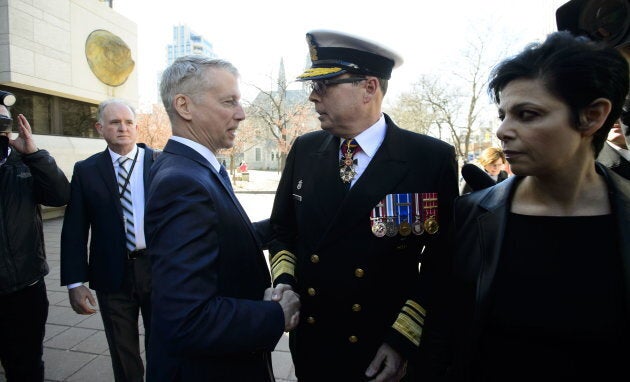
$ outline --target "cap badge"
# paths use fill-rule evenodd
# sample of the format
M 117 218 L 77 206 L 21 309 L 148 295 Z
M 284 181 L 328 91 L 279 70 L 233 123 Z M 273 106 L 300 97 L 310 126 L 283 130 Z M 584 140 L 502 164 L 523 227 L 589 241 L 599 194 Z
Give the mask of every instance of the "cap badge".
M 317 44 L 314 39 L 314 38 L 311 34 L 307 34 L 307 43 L 309 47 L 309 51 L 310 55 L 312 61 L 317 61 L 318 59 L 317 48 Z

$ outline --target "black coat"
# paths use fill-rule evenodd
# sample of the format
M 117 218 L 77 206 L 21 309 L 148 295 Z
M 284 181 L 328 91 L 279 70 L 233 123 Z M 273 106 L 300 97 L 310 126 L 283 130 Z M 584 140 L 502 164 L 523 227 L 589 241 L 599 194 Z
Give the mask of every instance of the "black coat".
M 384 141 L 359 179 L 345 196 L 339 173 L 339 139 L 324 131 L 318 131 L 299 137 L 292 146 L 277 192 L 271 219 L 279 238 L 270 248 L 273 283 L 293 283 L 301 298 L 300 325 L 291 334 L 292 353 L 298 377 L 329 376 L 328 370 L 340 370 L 334 374 L 352 380 L 359 380 L 381 344 L 385 341 L 410 359 L 416 351 L 423 321 L 401 323 L 410 311 L 430 309 L 433 294 L 440 288 L 431 289 L 440 265 L 448 261 L 447 245 L 453 202 L 458 193 L 456 160 L 453 147 L 436 139 L 401 129 L 386 116 L 387 129 Z M 386 195 L 398 193 L 438 193 L 438 217 L 440 228 L 438 233 L 377 238 L 371 231 L 370 212 Z M 418 274 L 418 264 L 422 260 L 422 272 Z
M 455 367 L 451 369 L 457 380 L 461 378 L 470 379 L 471 362 L 475 359 L 477 341 L 489 312 L 492 293 L 492 286 L 498 267 L 511 200 L 516 185 L 522 177 L 515 176 L 493 187 L 462 196 L 456 200 L 454 225 L 455 223 L 457 249 L 455 253 L 454 276 L 457 294 L 452 303 L 457 313 L 453 315 L 458 323 L 452 332 L 455 343 Z M 608 186 L 613 214 L 618 228 L 617 233 L 610 233 L 618 240 L 622 256 L 626 311 L 630 313 L 630 273 L 630 183 L 599 164 L 598 172 L 603 174 Z M 447 333 L 448 329 L 441 332 Z
M 497 180 L 495 184 L 503 181 L 508 178 L 508 174 L 507 172 L 502 170 L 498 175 Z M 474 190 L 466 183 L 465 183 L 461 193 L 464 194 L 469 193 L 473 191 L 477 191 L 478 190 Z
M 70 195 L 70 186 L 67 178 L 47 151 L 41 150 L 24 156 L 13 149 L 6 162 L 0 166 L 0 295 L 14 292 L 24 288 L 47 275 L 49 270 L 46 259 L 40 204 L 48 206 L 62 206 L 67 203 Z

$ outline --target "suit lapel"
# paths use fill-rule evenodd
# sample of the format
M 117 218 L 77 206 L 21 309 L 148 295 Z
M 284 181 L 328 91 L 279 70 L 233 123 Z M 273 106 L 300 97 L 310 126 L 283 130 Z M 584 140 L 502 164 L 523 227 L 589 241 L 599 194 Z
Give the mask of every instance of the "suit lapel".
M 230 185 L 226 184 L 223 178 L 204 157 L 193 149 L 177 141 L 169 140 L 164 149 L 165 152 L 169 152 L 178 155 L 184 156 L 196 162 L 207 169 L 210 174 L 215 178 L 215 181 L 223 187 L 237 209 L 243 220 L 247 225 L 254 239 L 258 244 L 258 240 L 253 227 L 249 218 L 236 197 Z
M 477 222 L 478 234 L 480 238 L 481 251 L 483 259 L 476 299 L 479 305 L 479 309 L 476 312 L 478 319 L 484 316 L 488 313 L 489 305 L 489 294 L 497 271 L 503 243 L 505 236 L 505 229 L 507 222 L 511 201 L 517 185 L 524 178 L 520 176 L 511 176 L 491 189 L 484 198 L 480 201 L 479 207 L 487 211 L 478 217 Z
M 119 195 L 118 185 L 115 174 L 111 156 L 107 148 L 105 150 L 99 157 L 97 163 L 97 169 L 104 183 L 108 190 L 108 194 L 114 199 L 114 204 L 119 214 L 121 219 L 123 219 L 123 215 L 122 208 L 118 195 Z
M 143 178 L 143 186 L 145 197 L 146 201 L 148 197 L 148 191 L 149 177 L 150 169 L 153 163 L 153 153 L 155 152 L 144 144 L 137 144 L 137 146 L 143 148 L 144 150 Z
M 407 161 L 394 149 L 400 145 L 400 130 L 388 118 L 388 125 L 386 135 L 382 144 L 359 179 L 346 195 L 339 205 L 334 206 L 336 211 L 330 225 L 322 237 L 322 242 L 333 240 L 344 233 L 347 226 L 353 226 L 368 218 L 371 210 L 384 196 L 392 192 L 395 187 L 405 176 L 409 170 Z M 342 183 L 339 178 L 337 165 L 337 183 Z
M 335 137 L 331 135 L 323 141 L 320 147 L 315 152 L 311 154 L 311 160 L 312 182 L 319 185 L 322 190 L 330 190 L 330 192 L 321 192 L 316 194 L 318 205 L 318 209 L 323 212 L 324 220 L 331 221 L 337 213 L 340 205 L 345 196 L 345 186 L 341 180 L 339 174 L 339 138 Z

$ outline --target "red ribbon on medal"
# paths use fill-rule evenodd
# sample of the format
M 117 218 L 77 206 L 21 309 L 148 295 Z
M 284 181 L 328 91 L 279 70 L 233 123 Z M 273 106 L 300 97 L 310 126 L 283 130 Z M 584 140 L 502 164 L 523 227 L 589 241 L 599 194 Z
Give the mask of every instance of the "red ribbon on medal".
M 432 235 L 438 232 L 439 228 L 438 217 L 438 200 L 437 193 L 422 193 L 422 204 L 424 219 L 423 226 L 425 231 Z

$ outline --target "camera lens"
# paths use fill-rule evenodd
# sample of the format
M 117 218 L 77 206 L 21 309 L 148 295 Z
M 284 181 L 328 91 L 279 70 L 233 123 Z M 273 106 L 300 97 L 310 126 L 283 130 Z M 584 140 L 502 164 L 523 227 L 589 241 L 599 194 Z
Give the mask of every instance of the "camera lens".
M 578 24 L 579 29 L 585 31 L 592 39 L 604 41 L 614 46 L 623 42 L 627 34 L 630 20 L 630 7 L 627 0 L 591 0 L 585 4 L 580 13 Z
M 0 91 L 0 104 L 9 107 L 14 105 L 16 101 L 16 97 L 11 93 L 4 91 Z

